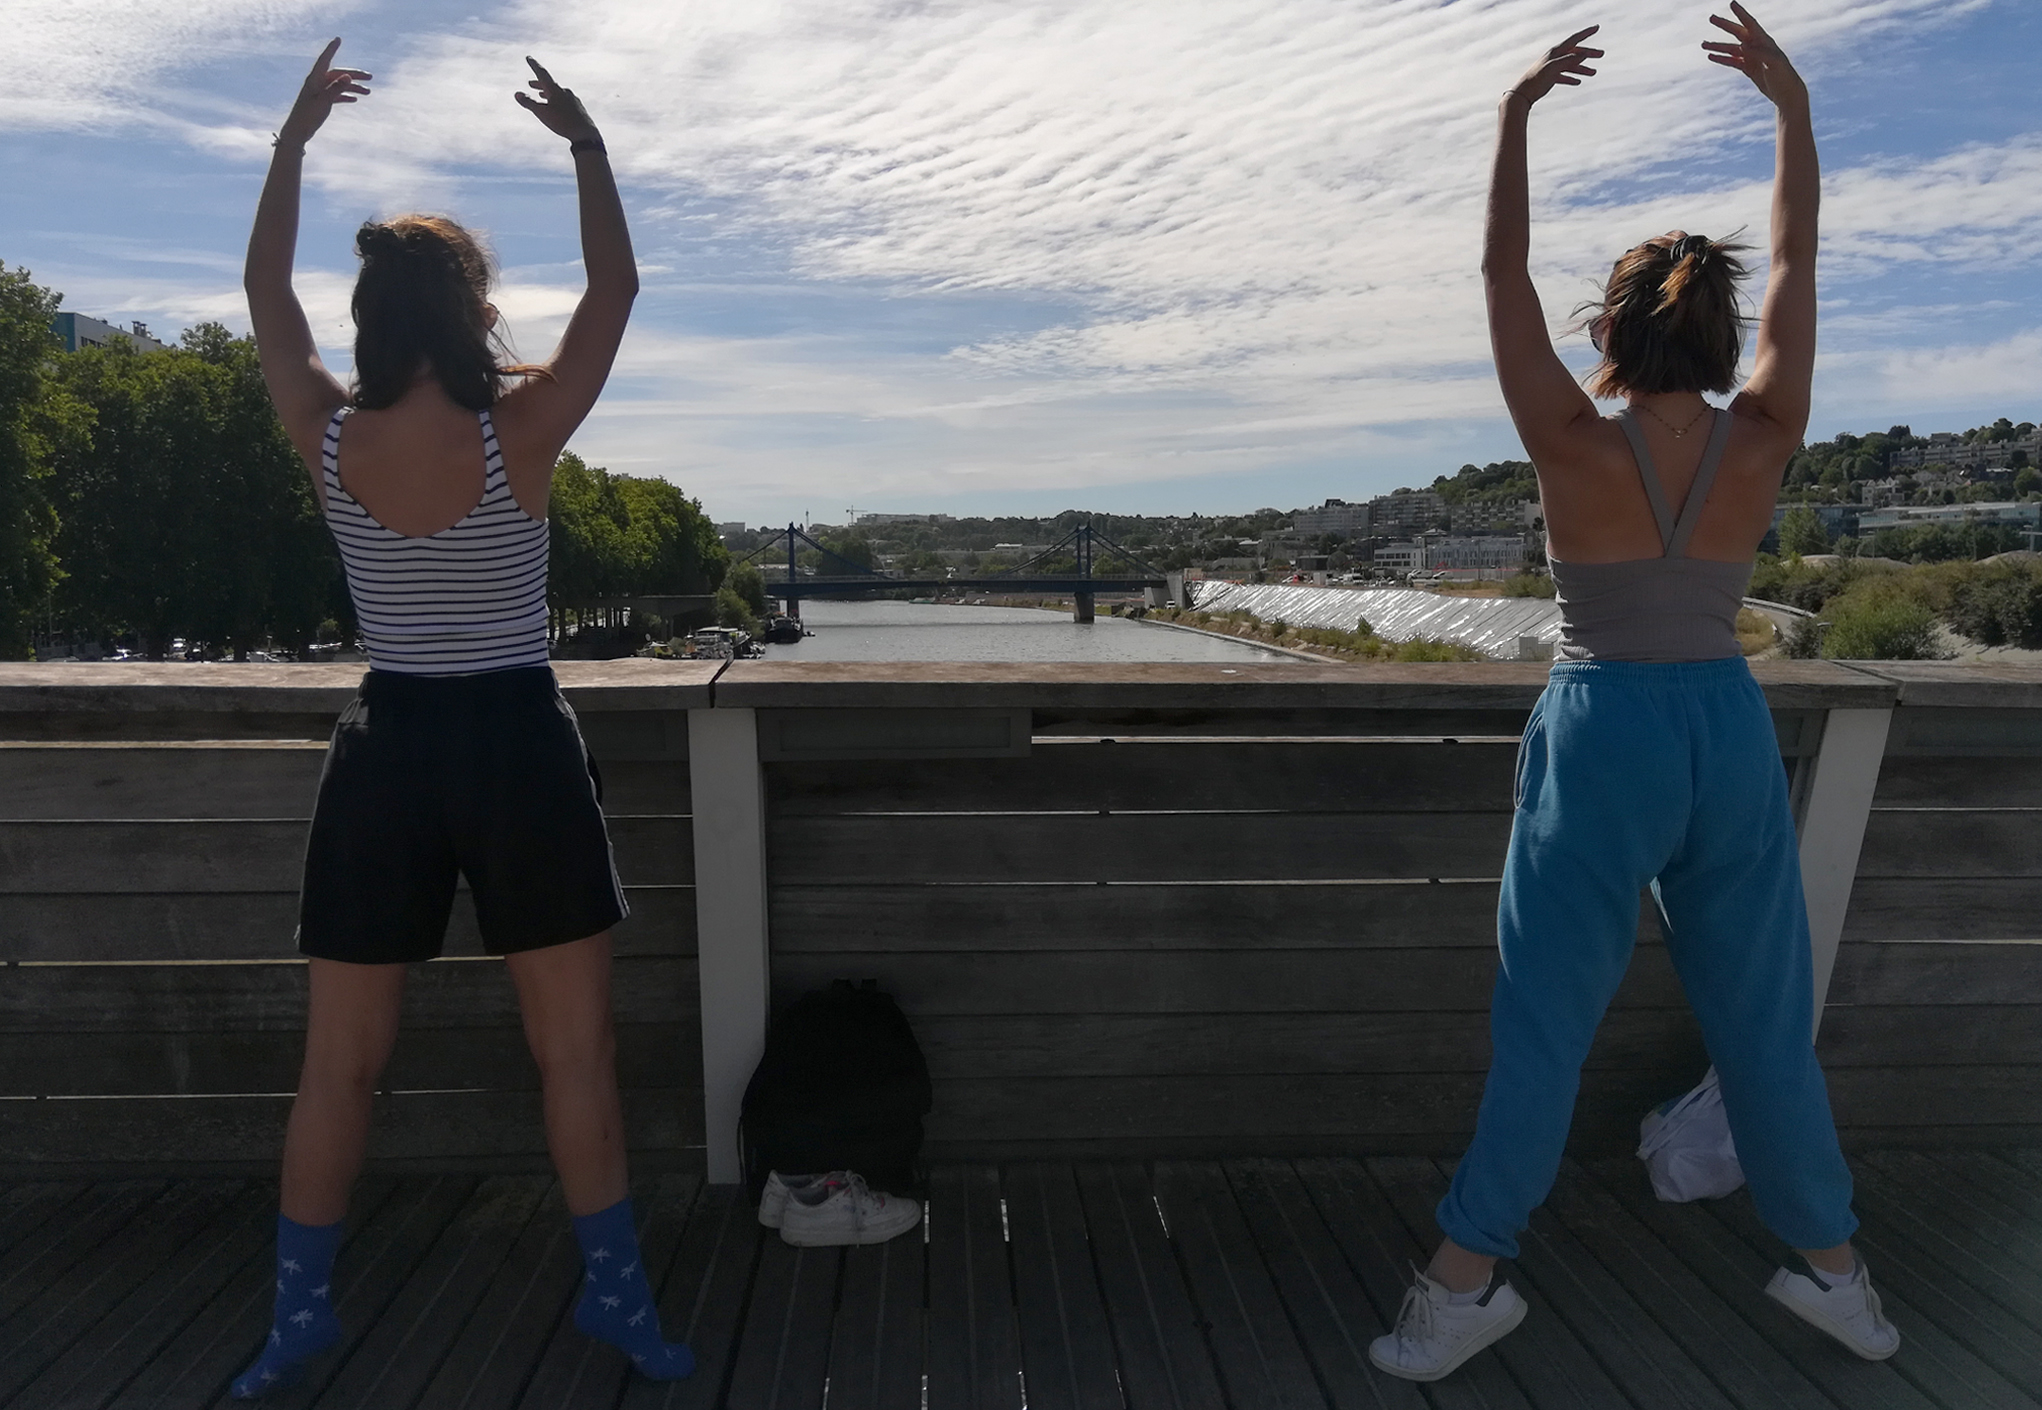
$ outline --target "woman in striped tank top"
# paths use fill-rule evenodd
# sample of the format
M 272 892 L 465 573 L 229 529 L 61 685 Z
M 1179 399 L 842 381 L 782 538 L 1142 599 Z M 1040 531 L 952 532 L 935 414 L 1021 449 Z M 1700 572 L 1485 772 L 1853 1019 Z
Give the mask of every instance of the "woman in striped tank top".
M 663 1341 L 629 1203 L 610 1011 L 610 927 L 626 914 L 600 807 L 600 781 L 546 662 L 547 509 L 553 464 L 606 382 L 639 284 L 626 223 L 602 139 L 578 100 L 540 68 L 519 102 L 568 145 L 577 172 L 587 289 L 552 357 L 542 366 L 505 366 L 497 350 L 489 257 L 474 236 L 444 217 L 410 215 L 362 226 L 353 389 L 324 368 L 291 281 L 304 146 L 335 106 L 366 96 L 367 72 L 332 66 L 338 39 L 317 60 L 280 134 L 251 239 L 245 280 L 265 377 L 279 416 L 302 455 L 340 552 L 372 667 L 334 732 L 309 838 L 298 941 L 311 966 L 306 1058 L 285 1141 L 273 1325 L 262 1354 L 233 1387 L 245 1399 L 297 1382 L 311 1358 L 344 1340 L 330 1275 L 351 1187 L 365 1155 L 372 1093 L 394 1042 L 407 965 L 439 954 L 459 876 L 468 878 L 485 949 L 506 960 L 542 1080 L 547 1139 L 587 1262 L 576 1324 L 622 1349 L 645 1375 L 674 1380 L 693 1369 L 688 1348 Z

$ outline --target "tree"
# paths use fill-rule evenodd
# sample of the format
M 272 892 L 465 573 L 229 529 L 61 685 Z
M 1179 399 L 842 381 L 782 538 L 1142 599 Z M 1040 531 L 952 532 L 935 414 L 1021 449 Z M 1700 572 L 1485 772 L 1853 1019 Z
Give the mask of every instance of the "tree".
M 699 504 L 667 480 L 617 474 L 587 464 L 580 456 L 566 451 L 555 466 L 549 507 L 551 564 L 549 601 L 556 611 L 583 606 L 599 598 L 640 595 L 712 595 L 722 586 L 731 558 Z
M 61 443 L 77 439 L 84 420 L 75 403 L 54 397 L 44 369 L 60 348 L 50 329 L 60 297 L 32 282 L 27 269 L 11 270 L 0 263 L 0 658 L 19 659 L 29 655 L 29 624 L 46 606 L 58 573 L 53 544 L 57 525 L 48 490 L 51 457 Z
M 84 431 L 55 458 L 54 486 L 61 526 L 56 543 L 67 575 L 59 602 L 73 626 L 104 633 L 135 631 L 152 659 L 161 659 L 172 637 L 180 634 L 239 655 L 270 634 L 302 647 L 333 608 L 339 567 L 314 502 L 305 469 L 270 406 L 252 340 L 233 338 L 217 324 L 190 329 L 179 348 L 143 355 L 126 343 L 69 354 L 56 362 L 61 385 L 86 411 Z
M 1779 528 L 1779 542 L 1783 553 L 1804 554 L 1826 552 L 1830 544 L 1829 536 L 1818 515 L 1805 505 L 1787 511 Z
M 768 597 L 763 574 L 755 564 L 746 562 L 732 568 L 725 580 L 724 587 L 731 591 L 758 617 L 764 617 L 768 611 Z

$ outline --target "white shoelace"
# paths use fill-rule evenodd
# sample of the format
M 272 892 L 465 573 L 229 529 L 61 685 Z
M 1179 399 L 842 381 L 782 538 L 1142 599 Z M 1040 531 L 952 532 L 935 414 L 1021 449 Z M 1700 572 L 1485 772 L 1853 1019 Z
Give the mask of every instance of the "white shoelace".
M 1435 1328 L 1433 1303 L 1423 1283 L 1415 1279 L 1412 1286 L 1408 1289 L 1397 1319 L 1395 1333 L 1400 1343 L 1410 1342 L 1416 1344 L 1428 1341 L 1433 1337 Z

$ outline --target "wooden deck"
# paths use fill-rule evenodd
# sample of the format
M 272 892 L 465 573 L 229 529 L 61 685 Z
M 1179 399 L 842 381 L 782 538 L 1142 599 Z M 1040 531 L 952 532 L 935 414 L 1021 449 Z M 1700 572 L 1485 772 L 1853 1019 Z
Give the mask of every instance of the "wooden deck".
M 1706 1207 L 1657 1205 L 1633 1160 L 1569 1167 L 1512 1274 L 1534 1309 L 1522 1329 L 1447 1383 L 1422 1389 L 1375 1374 L 1364 1350 L 1399 1305 L 1407 1260 L 1420 1257 L 1445 1170 L 1425 1158 L 938 1166 L 932 1174 L 930 1232 L 871 1249 L 794 1251 L 764 1232 L 734 1189 L 666 1175 L 639 1190 L 647 1263 L 659 1271 L 664 1325 L 696 1347 L 698 1376 L 669 1388 L 634 1379 L 619 1355 L 580 1336 L 565 1318 L 579 1266 L 557 1191 L 538 1177 L 377 1176 L 364 1183 L 338 1275 L 351 1340 L 280 1406 L 407 1408 L 737 1407 L 743 1410 L 879 1407 L 1194 1410 L 1383 1406 L 1806 1410 L 2031 1410 L 2042 1405 L 2042 1152 L 1871 1153 L 1857 1159 L 1863 1250 L 1907 1343 L 1889 1364 L 1860 1363 L 1787 1317 L 1759 1293 L 1778 1252 L 1741 1195 Z M 23 1183 L 0 1187 L 0 1406 L 18 1410 L 212 1407 L 257 1347 L 268 1307 L 274 1187 L 259 1182 L 155 1179 L 112 1183 Z

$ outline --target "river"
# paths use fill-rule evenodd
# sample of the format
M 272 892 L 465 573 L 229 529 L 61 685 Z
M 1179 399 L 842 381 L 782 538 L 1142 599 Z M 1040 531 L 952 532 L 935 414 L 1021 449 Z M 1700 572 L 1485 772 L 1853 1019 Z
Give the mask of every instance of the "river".
M 803 621 L 815 634 L 796 644 L 769 644 L 766 659 L 783 661 L 1188 662 L 1294 662 L 1298 659 L 1240 642 L 1102 614 L 1092 624 L 1076 624 L 1068 611 L 877 601 L 811 601 L 803 604 Z

